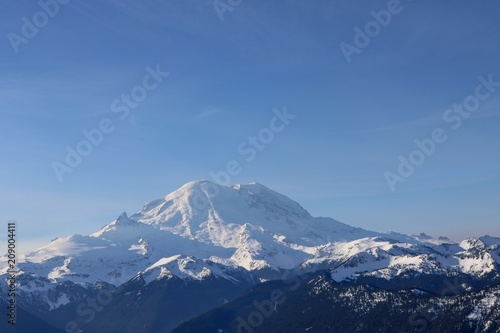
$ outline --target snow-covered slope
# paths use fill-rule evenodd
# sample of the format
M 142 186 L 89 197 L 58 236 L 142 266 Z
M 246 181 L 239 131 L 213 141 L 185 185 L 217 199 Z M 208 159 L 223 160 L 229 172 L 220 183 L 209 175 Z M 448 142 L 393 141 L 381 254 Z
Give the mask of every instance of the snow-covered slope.
M 389 279 L 398 276 L 409 276 L 415 273 L 422 274 L 447 274 L 460 273 L 467 274 L 477 277 L 481 277 L 492 274 L 498 276 L 500 272 L 500 239 L 486 236 L 479 238 L 470 238 L 459 244 L 444 244 L 433 246 L 422 244 L 402 243 L 389 240 L 374 238 L 364 239 L 346 243 L 334 244 L 333 249 L 334 256 L 345 258 L 344 264 L 332 270 L 332 277 L 339 281 L 349 278 L 355 278 L 361 276 L 370 276 Z M 482 238 L 490 241 L 489 246 L 484 245 Z M 470 246 L 472 242 L 476 246 Z
M 119 285 L 133 278 L 142 277 L 146 282 L 175 276 L 179 278 L 201 280 L 211 275 L 231 279 L 231 269 L 244 269 L 262 278 L 279 277 L 284 270 L 311 271 L 320 268 L 332 268 L 332 278 L 337 280 L 364 275 L 378 276 L 387 278 L 413 271 L 424 273 L 438 273 L 461 272 L 478 276 L 498 272 L 500 259 L 500 239 L 491 237 L 473 238 L 456 244 L 445 238 L 434 239 L 423 234 L 412 236 L 395 233 L 381 233 L 356 228 L 329 218 L 313 217 L 296 202 L 260 184 L 222 186 L 206 181 L 197 181 L 188 183 L 169 195 L 146 204 L 141 211 L 129 217 L 124 213 L 98 231 L 88 236 L 76 235 L 58 238 L 42 248 L 27 254 L 20 264 L 19 295 L 27 300 L 45 303 L 50 310 L 79 297 L 70 294 L 77 288 L 91 289 L 101 283 Z M 6 257 L 0 258 L 0 276 L 6 274 Z M 61 283 L 67 287 L 66 291 L 52 292 Z

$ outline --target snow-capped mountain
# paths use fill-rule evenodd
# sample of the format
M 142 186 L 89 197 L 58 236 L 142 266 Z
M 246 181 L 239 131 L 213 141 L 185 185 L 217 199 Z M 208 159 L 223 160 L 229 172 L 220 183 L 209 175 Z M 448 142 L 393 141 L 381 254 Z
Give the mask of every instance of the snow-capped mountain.
M 295 201 L 260 184 L 222 186 L 206 181 L 195 181 L 187 184 L 167 196 L 147 203 L 140 212 L 129 216 L 123 212 L 118 218 L 91 235 L 75 235 L 57 238 L 47 245 L 26 255 L 19 265 L 19 296 L 24 306 L 35 305 L 46 312 L 94 294 L 105 285 L 118 286 L 132 279 L 142 279 L 146 284 L 159 280 L 175 278 L 200 281 L 214 277 L 237 283 L 254 281 L 281 277 L 286 272 L 308 272 L 320 269 L 330 269 L 332 278 L 337 281 L 364 276 L 389 278 L 414 274 L 467 274 L 478 278 L 488 275 L 498 275 L 500 270 L 500 239 L 488 236 L 468 239 L 458 244 L 444 237 L 437 239 L 424 235 L 410 236 L 392 232 L 382 233 L 356 228 L 329 218 L 313 217 Z M 0 259 L 0 277 L 6 274 L 6 257 Z

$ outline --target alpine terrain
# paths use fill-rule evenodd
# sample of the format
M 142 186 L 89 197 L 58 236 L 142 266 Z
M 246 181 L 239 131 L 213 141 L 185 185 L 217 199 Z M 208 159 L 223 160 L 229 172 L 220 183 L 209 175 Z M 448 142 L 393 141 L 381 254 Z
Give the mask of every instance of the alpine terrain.
M 146 333 L 177 332 L 500 332 L 500 239 L 489 236 L 467 239 L 457 243 L 445 237 L 433 238 L 424 234 L 406 235 L 394 232 L 376 232 L 353 227 L 330 218 L 312 216 L 296 202 L 260 184 L 221 186 L 208 181 L 193 181 L 164 197 L 145 204 L 142 210 L 132 215 L 124 213 L 92 234 L 60 237 L 35 251 L 24 255 L 18 264 L 17 289 L 18 321 L 17 332 L 35 332 L 26 324 L 40 322 L 38 332 L 142 332 Z M 0 278 L 7 280 L 7 256 L 0 257 Z M 7 283 L 0 285 L 0 303 L 7 303 Z M 0 325 L 1 332 L 10 332 L 13 328 L 3 319 Z

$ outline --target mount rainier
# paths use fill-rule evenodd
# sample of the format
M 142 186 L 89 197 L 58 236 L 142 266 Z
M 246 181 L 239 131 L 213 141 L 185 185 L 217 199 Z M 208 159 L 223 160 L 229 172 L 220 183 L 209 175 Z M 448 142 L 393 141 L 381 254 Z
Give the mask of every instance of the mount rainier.
M 467 239 L 457 244 L 444 236 L 437 239 L 424 235 L 406 235 L 394 232 L 383 233 L 356 228 L 329 218 L 312 216 L 296 202 L 258 183 L 244 185 L 222 186 L 206 181 L 193 181 L 164 197 L 145 204 L 141 211 L 129 216 L 124 212 L 116 219 L 91 235 L 74 235 L 57 238 L 45 246 L 24 255 L 18 266 L 18 305 L 32 315 L 41 318 L 56 327 L 64 327 L 68 321 L 80 321 L 80 327 L 96 325 L 99 316 L 82 315 L 85 300 L 94 298 L 104 289 L 120 288 L 112 299 L 114 308 L 120 303 L 130 304 L 130 295 L 143 295 L 144 305 L 156 294 L 169 288 L 177 291 L 189 285 L 180 297 L 195 301 L 199 286 L 204 284 L 222 292 L 201 303 L 199 309 L 170 320 L 169 329 L 173 329 L 182 322 L 230 301 L 248 288 L 265 281 L 281 279 L 285 277 L 326 270 L 333 283 L 379 280 L 385 282 L 427 276 L 460 277 L 471 283 L 461 283 L 464 291 L 475 288 L 474 281 L 498 281 L 500 277 L 500 239 L 489 236 Z M 7 273 L 6 256 L 0 258 L 0 275 L 5 281 Z M 1 298 L 6 296 L 6 283 L 0 286 Z M 147 332 L 168 332 L 151 326 Z

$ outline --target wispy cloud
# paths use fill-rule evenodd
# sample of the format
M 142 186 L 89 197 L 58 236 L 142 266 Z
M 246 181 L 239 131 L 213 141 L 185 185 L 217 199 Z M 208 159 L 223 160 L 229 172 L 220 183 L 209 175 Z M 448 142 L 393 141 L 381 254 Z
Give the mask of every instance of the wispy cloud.
M 215 108 L 209 108 L 197 114 L 191 118 L 194 121 L 203 121 L 209 118 L 218 114 L 222 113 L 222 110 Z
M 443 122 L 442 115 L 430 115 L 425 117 L 411 120 L 406 122 L 397 123 L 381 126 L 370 128 L 359 129 L 346 132 L 353 133 L 372 133 L 376 132 L 397 131 L 403 131 L 416 128 L 437 126 Z
M 490 118 L 496 118 L 500 117 L 500 99 L 493 99 L 485 102 L 485 105 L 483 106 L 476 112 L 471 115 L 471 118 L 475 119 Z
M 392 131 L 404 131 L 419 128 L 425 128 L 441 126 L 444 122 L 443 115 L 447 109 L 444 109 L 439 112 L 420 118 L 414 119 L 408 121 L 370 128 L 360 129 L 346 132 L 353 133 L 368 133 Z M 486 101 L 478 110 L 470 115 L 470 119 L 483 119 L 496 118 L 500 117 L 500 99 Z

